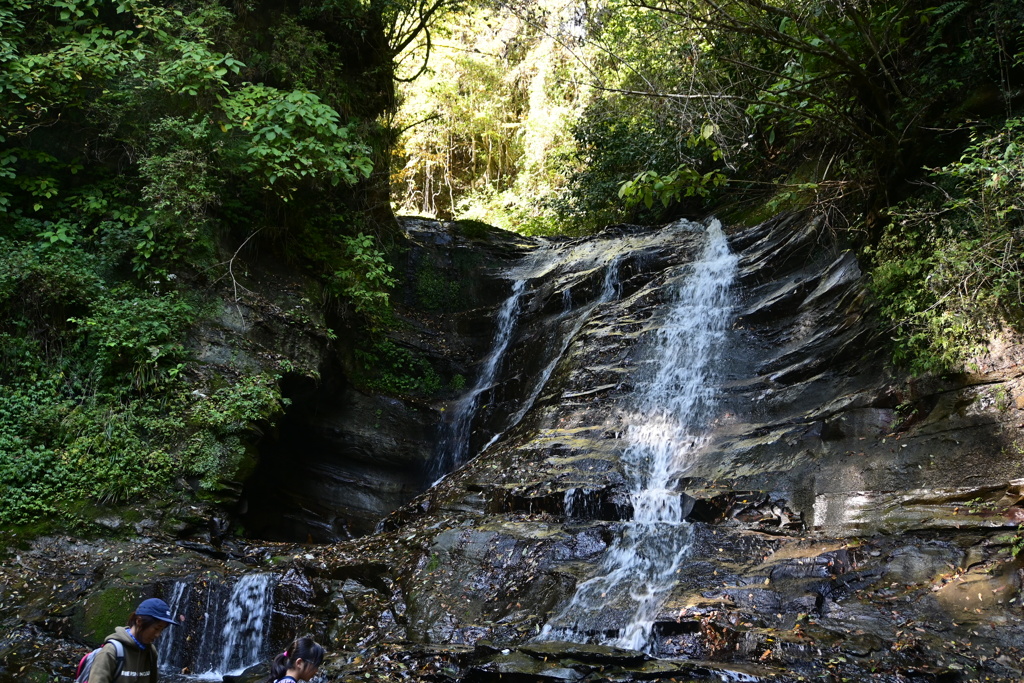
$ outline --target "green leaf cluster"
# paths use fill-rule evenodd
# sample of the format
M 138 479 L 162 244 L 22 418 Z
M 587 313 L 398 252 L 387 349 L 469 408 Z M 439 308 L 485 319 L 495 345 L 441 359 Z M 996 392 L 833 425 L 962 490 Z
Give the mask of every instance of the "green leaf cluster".
M 389 339 L 383 338 L 369 341 L 357 347 L 355 353 L 361 372 L 358 381 L 369 389 L 389 394 L 403 396 L 433 396 L 443 389 L 444 384 L 440 376 L 429 361 L 408 348 L 400 345 Z
M 931 171 L 932 193 L 906 201 L 896 208 L 877 249 L 868 250 L 874 261 L 872 284 L 881 304 L 881 314 L 892 324 L 896 358 L 916 372 L 957 370 L 980 354 L 1001 325 L 1020 330 L 1024 320 L 1024 205 L 1021 200 L 1024 183 L 1024 119 L 1010 119 L 996 131 L 982 126 L 973 133 L 973 140 L 959 160 Z
M 666 208 L 685 197 L 709 197 L 713 190 L 725 184 L 728 178 L 721 171 L 713 170 L 701 173 L 687 164 L 683 164 L 668 173 L 663 175 L 651 170 L 644 171 L 620 186 L 618 197 L 626 201 L 628 207 L 642 202 L 646 208 L 651 209 L 657 199 Z M 691 149 L 705 144 L 712 149 L 711 156 L 714 161 L 720 160 L 721 155 L 711 139 L 717 130 L 713 123 L 705 123 L 699 136 L 692 136 L 689 142 Z
M 97 149 L 123 152 L 140 161 L 137 180 L 144 183 L 155 206 L 139 220 L 159 221 L 162 209 L 181 217 L 181 206 L 208 207 L 224 199 L 216 194 L 230 187 L 256 194 L 264 189 L 287 201 L 303 183 L 354 184 L 371 173 L 370 148 L 355 138 L 353 122 L 343 122 L 340 113 L 313 92 L 244 80 L 245 63 L 219 46 L 234 26 L 234 17 L 225 7 L 127 0 L 115 3 L 46 1 L 29 4 L 7 0 L 0 8 L 0 20 L 8 37 L 0 48 L 0 92 L 6 94 L 0 109 L 9 150 L 0 161 L 0 209 L 43 212 L 75 184 L 69 176 L 81 171 Z M 84 129 L 78 140 L 59 140 L 45 127 L 73 124 Z M 193 164 L 199 173 L 192 187 L 183 182 L 181 167 Z M 87 168 L 92 174 L 104 168 L 91 162 Z M 142 249 L 152 255 L 157 247 L 149 244 Z
M 389 274 L 395 269 L 387 260 L 384 252 L 376 246 L 376 242 L 373 236 L 361 232 L 356 235 L 343 237 L 344 251 L 341 268 L 335 271 L 329 289 L 351 304 L 356 312 L 367 317 L 377 323 L 383 322 L 389 313 L 389 291 L 397 284 L 397 280 Z
M 219 127 L 226 134 L 236 133 L 242 144 L 233 153 L 239 169 L 244 172 L 258 174 L 285 199 L 289 199 L 304 179 L 323 177 L 333 186 L 341 183 L 354 184 L 361 178 L 369 177 L 373 166 L 369 157 L 370 151 L 368 145 L 351 141 L 353 124 L 340 125 L 340 115 L 313 93 L 300 91 L 284 92 L 266 85 L 247 84 L 220 100 L 225 120 Z

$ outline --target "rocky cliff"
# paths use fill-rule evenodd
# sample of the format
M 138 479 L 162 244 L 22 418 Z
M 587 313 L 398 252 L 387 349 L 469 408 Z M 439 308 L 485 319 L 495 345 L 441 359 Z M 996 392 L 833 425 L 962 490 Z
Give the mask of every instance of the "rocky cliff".
M 278 456 L 306 472 L 295 494 L 317 505 L 296 527 L 272 527 L 281 538 L 325 520 L 328 539 L 344 535 L 330 518 L 363 520 L 358 532 L 379 521 L 378 532 L 331 544 L 294 546 L 228 539 L 220 550 L 154 545 L 148 568 L 100 570 L 102 557 L 91 552 L 74 584 L 55 578 L 51 556 L 69 552 L 67 543 L 35 544 L 4 565 L 12 587 L 5 595 L 8 664 L 48 676 L 66 673 L 60 666 L 43 667 L 28 651 L 29 633 L 68 643 L 83 633 L 70 626 L 100 596 L 127 585 L 137 594 L 165 592 L 168 578 L 271 570 L 281 575 L 275 607 L 275 642 L 298 630 L 311 630 L 331 647 L 330 677 L 343 680 L 573 681 L 582 680 L 795 680 L 823 676 L 838 680 L 1016 680 L 1024 667 L 1018 525 L 1024 518 L 1021 459 L 1024 454 L 1024 375 L 1021 346 L 1002 338 L 970 374 L 909 379 L 891 368 L 856 257 L 831 245 L 816 219 L 784 215 L 751 229 L 725 229 L 737 260 L 731 323 L 716 360 L 710 430 L 692 443 L 667 492 L 686 519 L 667 541 L 683 549 L 669 589 L 657 598 L 648 641 L 641 651 L 614 646 L 626 618 L 616 595 L 572 625 L 573 643 L 546 636 L 582 584 L 608 568 L 604 560 L 632 528 L 634 499 L 624 458 L 633 411 L 674 287 L 688 277 L 707 237 L 696 225 L 652 230 L 620 225 L 588 239 L 547 243 L 513 240 L 492 245 L 480 291 L 462 295 L 448 322 L 410 325 L 406 343 L 450 359 L 449 373 L 469 377 L 465 390 L 479 390 L 463 461 L 426 491 L 430 463 L 443 456 L 444 420 L 460 403 L 457 390 L 439 400 L 401 403 L 348 390 L 313 389 L 290 430 L 282 429 Z M 421 226 L 411 234 L 437 264 L 469 243 Z M 493 379 L 483 387 L 472 384 L 495 349 L 496 316 L 505 304 L 514 313 Z M 61 605 L 48 605 L 21 577 L 58 585 Z

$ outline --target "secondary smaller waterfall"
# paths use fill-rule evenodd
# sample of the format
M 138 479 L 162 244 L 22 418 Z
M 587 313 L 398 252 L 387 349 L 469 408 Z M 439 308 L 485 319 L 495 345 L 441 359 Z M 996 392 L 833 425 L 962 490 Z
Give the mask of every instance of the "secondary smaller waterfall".
M 613 299 L 618 293 L 620 285 L 619 274 L 619 256 L 613 256 L 606 267 L 602 287 L 598 297 L 579 311 L 572 310 L 571 289 L 563 290 L 563 316 L 570 320 L 569 330 L 561 334 L 561 340 L 557 349 L 552 355 L 550 360 L 534 382 L 531 391 L 514 415 L 509 419 L 502 432 L 495 434 L 483 448 L 485 450 L 500 439 L 506 431 L 518 424 L 533 406 L 571 343 L 597 307 Z
M 461 465 L 469 459 L 470 442 L 472 421 L 477 409 L 481 394 L 493 385 L 503 357 L 511 339 L 520 299 L 525 289 L 526 279 L 514 280 L 511 293 L 502 306 L 497 317 L 497 329 L 493 346 L 473 387 L 466 396 L 459 400 L 453 411 L 450 421 L 444 426 L 445 432 L 439 442 L 439 449 L 431 468 L 431 476 L 436 479 Z
M 735 275 L 737 259 L 730 252 L 720 224 L 716 220 L 707 228 L 707 245 L 679 286 L 670 309 L 653 342 L 646 376 L 641 376 L 632 406 L 627 407 L 626 447 L 621 458 L 630 483 L 633 518 L 607 553 L 598 575 L 579 585 L 576 594 L 539 636 L 541 640 L 597 641 L 637 650 L 649 650 L 653 623 L 689 547 L 689 527 L 684 523 L 679 493 L 673 490 L 673 481 L 687 468 L 687 456 L 700 446 L 715 404 L 714 374 L 717 356 L 728 330 L 732 307 L 728 294 Z
M 201 679 L 219 680 L 225 675 L 237 674 L 264 660 L 266 653 L 265 641 L 269 625 L 277 576 L 269 573 L 244 574 L 230 589 L 217 582 L 177 581 L 167 599 L 172 614 L 184 616 L 183 624 L 166 630 L 157 643 L 161 669 L 168 673 L 186 672 Z
M 222 647 L 218 673 L 228 671 L 241 671 L 260 660 L 263 650 L 263 644 L 269 620 L 269 613 L 272 602 L 274 576 L 270 574 L 246 574 L 235 585 L 226 610 L 226 616 L 221 635 Z

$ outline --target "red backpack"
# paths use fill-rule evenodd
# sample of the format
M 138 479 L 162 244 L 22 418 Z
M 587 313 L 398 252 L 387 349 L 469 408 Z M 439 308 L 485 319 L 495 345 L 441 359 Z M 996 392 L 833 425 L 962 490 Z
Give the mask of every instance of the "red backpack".
M 108 642 L 114 645 L 116 657 L 116 665 L 112 681 L 117 680 L 123 670 L 124 664 L 124 645 L 118 641 L 114 640 L 107 640 L 103 646 L 95 649 L 83 656 L 78 665 L 75 678 L 76 683 L 88 683 L 90 673 L 95 659 L 97 655 Z

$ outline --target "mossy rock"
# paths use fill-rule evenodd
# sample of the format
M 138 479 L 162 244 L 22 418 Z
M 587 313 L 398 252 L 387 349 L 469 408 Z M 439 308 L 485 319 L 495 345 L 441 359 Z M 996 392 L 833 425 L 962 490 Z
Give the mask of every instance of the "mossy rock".
M 142 590 L 138 587 L 118 586 L 102 590 L 89 596 L 76 607 L 72 620 L 75 632 L 82 640 L 97 645 L 119 625 L 125 625 L 128 617 L 143 598 Z
M 480 240 L 484 240 L 489 238 L 492 232 L 496 230 L 495 227 L 481 221 L 470 219 L 462 219 L 454 222 L 454 225 L 460 234 L 468 239 Z
M 416 293 L 418 303 L 428 311 L 452 311 L 460 300 L 461 289 L 459 281 L 455 280 L 440 266 L 431 261 L 427 260 L 420 264 L 416 274 Z
M 25 683 L 46 683 L 50 680 L 51 676 L 50 672 L 42 667 L 30 666 L 20 674 L 19 680 Z

